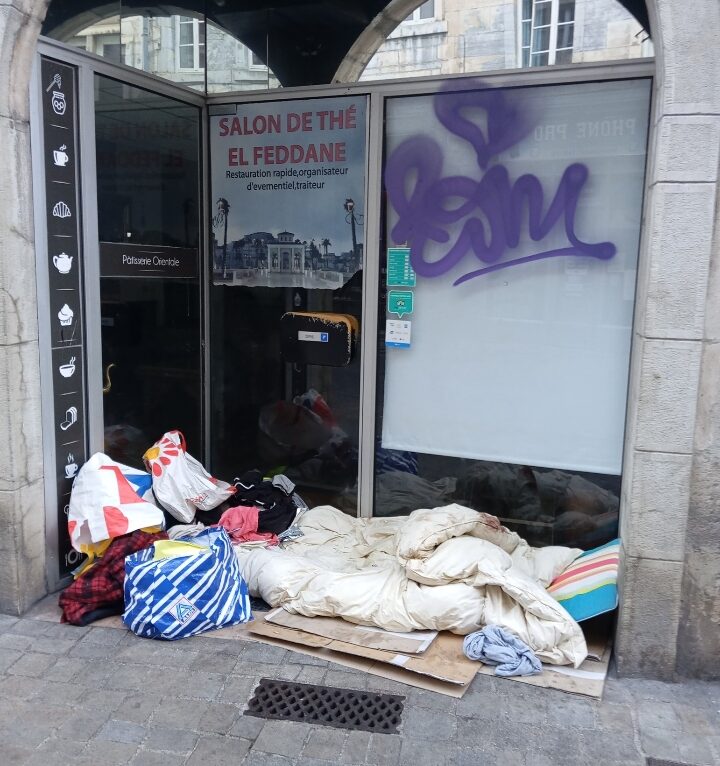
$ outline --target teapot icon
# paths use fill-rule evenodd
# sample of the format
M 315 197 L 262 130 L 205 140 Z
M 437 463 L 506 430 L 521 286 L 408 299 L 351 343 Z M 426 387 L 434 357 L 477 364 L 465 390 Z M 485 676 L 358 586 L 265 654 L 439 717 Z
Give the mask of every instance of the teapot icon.
M 69 256 L 64 252 L 62 252 L 58 255 L 53 256 L 53 264 L 61 274 L 68 274 L 72 267 L 73 256 Z

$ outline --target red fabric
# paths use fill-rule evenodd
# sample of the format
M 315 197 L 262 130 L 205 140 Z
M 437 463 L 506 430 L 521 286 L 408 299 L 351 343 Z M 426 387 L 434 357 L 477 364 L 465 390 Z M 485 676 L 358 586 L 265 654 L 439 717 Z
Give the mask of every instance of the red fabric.
M 226 529 L 233 543 L 264 541 L 271 545 L 278 545 L 278 539 L 276 535 L 268 532 L 264 533 L 258 533 L 259 509 L 255 506 L 236 506 L 225 511 L 219 520 L 218 525 Z
M 116 613 L 122 613 L 124 606 L 125 557 L 140 550 L 148 548 L 157 540 L 169 538 L 165 532 L 151 533 L 138 530 L 128 534 L 115 538 L 108 547 L 102 557 L 88 570 L 82 574 L 60 594 L 59 605 L 62 610 L 62 621 L 77 625 L 87 625 L 86 616 L 91 612 L 104 609 L 114 609 Z

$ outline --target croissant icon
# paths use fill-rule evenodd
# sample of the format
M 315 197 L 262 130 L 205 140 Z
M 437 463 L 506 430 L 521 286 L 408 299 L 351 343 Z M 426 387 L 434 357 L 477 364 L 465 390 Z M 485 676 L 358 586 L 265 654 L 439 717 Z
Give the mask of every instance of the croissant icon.
M 71 210 L 65 202 L 59 201 L 53 208 L 52 213 L 54 217 L 62 218 L 66 218 L 71 217 Z

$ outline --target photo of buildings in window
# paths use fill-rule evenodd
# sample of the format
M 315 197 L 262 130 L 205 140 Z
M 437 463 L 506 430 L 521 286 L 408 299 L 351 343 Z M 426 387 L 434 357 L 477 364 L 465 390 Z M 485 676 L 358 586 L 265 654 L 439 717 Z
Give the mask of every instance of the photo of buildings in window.
M 311 289 L 336 289 L 342 287 L 362 266 L 364 246 L 364 215 L 366 148 L 365 97 L 357 97 L 246 104 L 228 108 L 228 114 L 210 117 L 212 192 L 215 207 L 211 221 L 213 282 L 217 285 L 241 286 L 299 287 Z

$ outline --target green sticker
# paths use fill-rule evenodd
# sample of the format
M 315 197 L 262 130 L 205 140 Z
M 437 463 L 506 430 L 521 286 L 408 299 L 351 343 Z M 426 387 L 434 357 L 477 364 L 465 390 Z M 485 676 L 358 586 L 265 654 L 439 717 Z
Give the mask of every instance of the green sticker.
M 416 285 L 416 274 L 410 263 L 410 248 L 388 248 L 387 253 L 387 279 L 386 281 L 388 286 L 406 286 L 411 287 Z
M 404 315 L 413 313 L 414 307 L 414 295 L 412 291 L 402 291 L 392 290 L 388 292 L 388 312 L 392 314 L 397 314 L 400 319 Z

